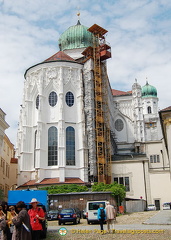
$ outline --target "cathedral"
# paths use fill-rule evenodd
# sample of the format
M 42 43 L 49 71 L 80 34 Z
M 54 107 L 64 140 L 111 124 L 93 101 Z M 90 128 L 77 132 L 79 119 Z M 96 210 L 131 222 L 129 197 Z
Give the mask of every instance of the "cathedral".
M 31 67 L 26 70 L 22 105 L 21 106 L 17 139 L 17 146 L 16 153 L 19 163 L 18 186 L 23 189 L 29 187 L 34 189 L 38 187 L 59 184 L 68 184 L 72 183 L 89 185 L 95 182 L 103 182 L 108 183 L 117 182 L 126 186 L 126 197 L 130 199 L 143 199 L 149 203 L 155 203 L 159 210 L 164 202 L 170 201 L 171 197 L 169 190 L 171 186 L 170 173 L 170 164 L 163 139 L 158 111 L 158 100 L 156 87 L 150 85 L 150 79 L 141 87 L 136 79 L 129 92 L 122 91 L 111 88 L 106 69 L 107 59 L 111 57 L 110 47 L 105 40 L 106 30 L 96 24 L 89 28 L 81 24 L 79 20 L 77 24 L 68 28 L 60 37 L 58 42 L 60 51 L 47 59 Z M 166 183 L 165 189 L 161 187 Z

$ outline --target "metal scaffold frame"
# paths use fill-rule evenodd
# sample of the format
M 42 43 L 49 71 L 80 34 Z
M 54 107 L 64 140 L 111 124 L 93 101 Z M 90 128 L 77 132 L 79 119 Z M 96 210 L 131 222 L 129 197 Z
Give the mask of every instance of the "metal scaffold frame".
M 102 71 L 100 51 L 100 43 L 101 41 L 105 42 L 104 34 L 108 32 L 106 30 L 95 24 L 87 30 L 93 33 L 93 49 L 94 71 L 94 78 L 95 112 L 95 123 L 96 143 L 96 147 L 98 178 L 98 182 L 111 183 L 111 159 L 110 126 L 109 108 L 108 103 L 108 77 L 102 79 Z M 105 72 L 107 75 L 106 71 Z

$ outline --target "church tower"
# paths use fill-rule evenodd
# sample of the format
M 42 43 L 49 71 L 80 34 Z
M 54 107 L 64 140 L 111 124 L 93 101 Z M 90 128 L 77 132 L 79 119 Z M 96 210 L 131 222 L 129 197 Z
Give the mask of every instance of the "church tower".
M 160 123 L 159 119 L 158 110 L 158 102 L 157 91 L 155 87 L 146 82 L 146 85 L 142 87 L 142 95 L 143 113 L 144 117 L 145 133 L 145 137 L 146 135 L 145 141 L 152 141 L 157 140 L 162 138 L 161 131 Z

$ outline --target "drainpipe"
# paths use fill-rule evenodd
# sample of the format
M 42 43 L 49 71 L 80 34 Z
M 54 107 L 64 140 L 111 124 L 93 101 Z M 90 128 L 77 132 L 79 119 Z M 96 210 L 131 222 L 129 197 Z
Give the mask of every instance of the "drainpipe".
M 147 188 L 146 184 L 145 171 L 145 162 L 143 160 L 143 167 L 144 179 L 145 193 L 146 203 L 147 201 Z

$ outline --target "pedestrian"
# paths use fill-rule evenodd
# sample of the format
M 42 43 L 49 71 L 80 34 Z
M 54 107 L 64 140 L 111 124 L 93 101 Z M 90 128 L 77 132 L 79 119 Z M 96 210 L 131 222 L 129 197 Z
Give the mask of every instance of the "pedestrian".
M 110 229 L 114 229 L 114 221 L 116 218 L 116 214 L 115 209 L 111 204 L 110 206 L 110 202 L 107 202 L 106 205 L 106 218 L 107 226 L 107 230 L 110 231 Z
M 16 240 L 32 240 L 31 231 L 30 219 L 26 209 L 26 206 L 24 202 L 23 201 L 19 201 L 16 205 L 16 207 L 19 213 L 18 214 L 18 215 L 13 217 L 12 220 L 13 223 L 16 227 Z
M 0 231 L 1 229 L 0 234 L 0 239 L 3 240 L 7 240 L 6 229 L 7 228 L 6 217 L 5 212 L 4 214 L 3 209 L 1 205 L 0 207 Z
M 12 236 L 11 240 L 12 238 L 12 240 L 16 240 L 16 227 L 13 223 L 12 220 L 15 216 L 19 215 L 15 212 L 15 207 L 14 206 L 10 206 L 9 209 L 11 215 L 10 216 L 8 224 L 9 226 L 10 232 Z
M 41 231 L 43 230 L 42 225 L 42 223 L 41 222 L 45 220 L 45 214 L 42 208 L 37 206 L 39 202 L 38 201 L 36 198 L 33 198 L 30 203 L 32 206 L 32 208 L 28 211 L 29 217 L 30 215 L 30 219 L 32 230 L 32 240 L 39 240 L 41 235 Z
M 103 230 L 103 225 L 106 219 L 106 211 L 103 206 L 103 204 L 100 204 L 97 212 L 97 217 L 99 221 L 100 225 L 101 231 Z
M 3 212 L 5 215 L 5 219 L 7 224 L 6 225 L 5 234 L 7 238 L 7 240 L 11 240 L 11 236 L 12 238 L 10 231 L 8 223 L 10 220 L 10 212 L 8 210 L 8 206 L 7 202 L 3 201 L 2 201 L 1 205 L 3 210 Z

